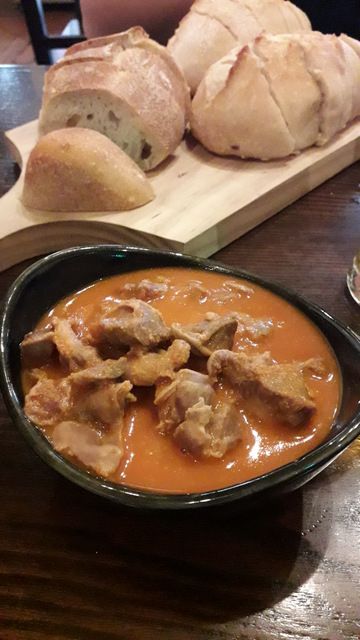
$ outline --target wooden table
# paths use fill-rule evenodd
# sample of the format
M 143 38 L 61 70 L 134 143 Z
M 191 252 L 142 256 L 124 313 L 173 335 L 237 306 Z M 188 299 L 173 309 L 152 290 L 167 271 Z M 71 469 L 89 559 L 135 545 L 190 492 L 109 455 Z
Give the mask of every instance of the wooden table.
M 360 442 L 355 443 L 325 472 L 306 487 L 261 510 L 225 518 L 207 512 L 179 514 L 143 513 L 114 506 L 72 485 L 42 463 L 28 447 L 10 421 L 2 402 L 0 406 L 1 459 L 0 468 L 0 640 L 301 640 L 359 640 L 360 631 Z M 218 260 L 250 270 L 296 289 L 360 332 L 360 312 L 344 293 L 345 273 L 360 242 L 360 165 L 354 165 L 216 255 Z M 5 130 L 20 125 L 38 114 L 43 71 L 38 67 L 0 67 L 0 129 Z M 0 196 L 15 182 L 18 172 L 0 139 Z M 0 293 L 4 293 L 16 275 L 25 267 L 23 263 L 0 275 Z

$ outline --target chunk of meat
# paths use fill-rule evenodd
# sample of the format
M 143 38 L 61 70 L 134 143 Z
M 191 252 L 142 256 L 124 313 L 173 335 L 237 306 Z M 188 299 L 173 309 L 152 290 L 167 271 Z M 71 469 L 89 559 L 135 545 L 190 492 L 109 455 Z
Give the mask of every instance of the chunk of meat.
M 75 372 L 70 375 L 70 381 L 79 385 L 85 385 L 106 380 L 115 380 L 124 376 L 126 369 L 126 363 L 127 361 L 125 357 L 122 357 L 117 360 L 113 360 L 109 359 L 98 363 L 93 366 Z
M 269 334 L 274 327 L 274 323 L 272 319 L 268 318 L 254 318 L 248 314 L 245 314 L 237 312 L 232 312 L 231 316 L 238 321 L 238 330 L 240 334 L 247 334 L 253 339 L 258 339 Z
M 24 371 L 23 378 L 23 387 L 28 388 L 34 386 L 39 380 L 44 379 L 48 379 L 48 375 L 46 369 L 42 368 L 32 368 L 32 369 Z
M 122 289 L 120 293 L 126 294 L 134 298 L 142 300 L 146 302 L 155 299 L 163 297 L 168 290 L 169 286 L 167 281 L 161 282 L 153 282 L 147 279 L 143 279 L 138 283 L 126 283 Z
M 241 295 L 243 294 L 249 296 L 253 294 L 254 294 L 254 289 L 242 283 L 236 281 L 230 280 L 224 283 L 223 287 L 229 291 L 231 293 L 236 293 Z
M 310 362 L 302 363 L 297 362 L 289 364 L 275 364 L 271 362 L 268 354 L 252 357 L 248 356 L 243 353 L 235 353 L 224 349 L 213 353 L 208 362 L 208 370 L 211 380 L 216 379 L 219 375 L 223 375 L 247 397 L 255 397 L 262 401 L 280 420 L 294 426 L 300 426 L 307 422 L 314 414 L 317 407 L 311 399 L 305 383 L 303 372 L 305 366 L 309 367 Z
M 243 379 L 246 375 L 246 364 L 252 367 L 251 372 L 263 366 L 270 366 L 274 364 L 269 351 L 249 356 L 241 352 L 233 352 L 229 350 L 218 350 L 211 355 L 208 361 L 207 366 L 208 373 L 211 381 L 214 382 L 221 376 L 225 376 L 232 384 L 238 384 L 242 383 Z
M 135 397 L 130 392 L 132 388 L 132 384 L 127 380 L 119 384 L 107 382 L 98 387 L 83 394 L 78 400 L 76 404 L 76 416 L 81 422 L 94 421 L 113 428 L 121 428 L 126 404 L 130 401 L 134 401 Z
M 326 368 L 323 359 L 320 357 L 314 357 L 300 363 L 302 371 L 305 371 L 317 377 L 322 378 L 327 374 Z
M 169 339 L 170 333 L 169 329 L 165 324 L 160 312 L 147 303 L 136 299 L 124 300 L 108 305 L 100 319 L 97 327 L 95 327 L 95 334 L 100 341 L 106 339 L 110 344 L 119 345 L 130 346 L 141 345 L 147 347 L 154 347 L 163 342 Z
M 208 426 L 211 420 L 212 414 L 212 407 L 204 402 L 202 397 L 197 403 L 187 409 L 185 413 L 185 420 L 176 427 L 173 433 L 174 440 L 179 448 L 196 456 L 204 454 L 210 450 L 211 444 L 211 435 L 208 430 Z
M 187 341 L 191 346 L 194 354 L 208 356 L 214 351 L 220 349 L 232 349 L 234 338 L 237 327 L 237 321 L 234 317 L 226 315 L 224 317 L 214 313 L 208 313 L 203 321 L 193 324 L 185 325 L 181 325 L 177 323 L 172 324 L 171 329 L 174 336 Z
M 220 458 L 224 456 L 225 453 L 233 448 L 241 439 L 242 434 L 238 408 L 233 404 L 229 403 L 230 404 L 222 404 L 215 408 L 209 428 L 212 437 L 211 452 L 212 457 Z
M 230 404 L 224 404 L 214 409 L 209 405 L 206 405 L 202 398 L 197 403 L 186 411 L 185 419 L 175 430 L 173 436 L 175 441 L 180 448 L 192 454 L 197 457 L 206 457 L 221 458 L 241 440 L 241 429 L 238 412 L 234 406 Z
M 187 410 L 192 407 L 202 398 L 205 404 L 210 404 L 213 396 L 213 389 L 210 383 L 208 376 L 189 369 L 182 369 L 176 374 L 174 379 L 171 383 L 161 384 L 157 386 L 154 403 L 158 408 L 159 417 L 160 421 L 157 427 L 161 433 L 169 433 L 185 419 L 185 415 Z
M 58 380 L 54 380 L 46 378 L 40 378 L 36 384 L 29 391 L 25 398 L 24 410 L 27 417 L 39 427 L 49 427 L 53 426 L 64 419 L 71 409 L 71 389 L 67 379 Z
M 95 348 L 89 345 L 84 344 L 77 336 L 73 330 L 69 321 L 65 319 L 54 319 L 54 341 L 59 353 L 60 360 L 67 365 L 70 371 L 76 371 L 84 367 L 90 367 L 101 361 Z
M 54 448 L 59 452 L 68 454 L 99 475 L 106 478 L 115 472 L 120 462 L 123 452 L 119 445 L 103 443 L 97 433 L 87 425 L 72 421 L 65 421 L 58 424 L 55 428 L 52 435 L 52 440 Z
M 201 303 L 205 302 L 208 298 L 210 294 L 209 289 L 205 288 L 202 282 L 197 280 L 189 280 L 186 286 L 183 291 L 184 297 L 188 297 Z
M 39 367 L 49 363 L 55 351 L 54 336 L 53 328 L 45 328 L 43 329 L 38 329 L 26 334 L 20 345 L 22 362 L 24 367 L 28 368 Z
M 167 350 L 161 350 L 152 353 L 146 351 L 141 347 L 133 347 L 127 355 L 126 360 L 125 377 L 131 381 L 134 385 L 141 386 L 153 386 L 160 378 L 173 378 L 175 372 L 187 362 L 190 356 L 190 347 L 188 343 L 182 340 L 175 340 Z
M 70 375 L 60 380 L 54 380 L 41 376 L 25 397 L 25 414 L 36 424 L 41 427 L 53 426 L 61 421 L 72 420 L 83 422 L 94 421 L 108 427 L 119 429 L 122 424 L 126 404 L 136 399 L 130 392 L 133 385 L 128 381 L 116 383 L 91 377 L 80 379 L 80 383 L 76 384 L 76 378 L 81 372 Z

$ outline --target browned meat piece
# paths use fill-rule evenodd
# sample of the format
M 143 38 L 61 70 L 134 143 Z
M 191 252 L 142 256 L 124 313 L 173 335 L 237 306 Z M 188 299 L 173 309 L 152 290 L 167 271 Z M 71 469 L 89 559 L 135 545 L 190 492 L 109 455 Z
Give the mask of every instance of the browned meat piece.
M 271 366 L 273 363 L 269 352 L 262 353 L 251 356 L 248 356 L 241 352 L 233 352 L 229 350 L 218 350 L 211 355 L 208 361 L 207 366 L 209 377 L 212 382 L 216 381 L 220 376 L 224 376 L 233 384 L 238 384 L 242 383 L 243 379 L 246 375 L 246 364 L 251 365 L 252 369 L 256 369 L 265 366 Z
M 24 384 L 25 388 L 34 386 L 38 381 L 44 379 L 48 379 L 48 375 L 46 370 L 41 368 L 33 368 L 33 369 L 25 371 L 24 374 Z
M 186 287 L 184 289 L 184 296 L 190 298 L 199 302 L 205 302 L 208 298 L 211 292 L 206 288 L 205 288 L 202 282 L 197 280 L 189 280 Z
M 231 293 L 243 294 L 248 296 L 253 294 L 254 293 L 254 289 L 244 284 L 237 281 L 229 280 L 224 283 L 224 288 L 228 290 Z
M 175 441 L 181 449 L 185 450 L 197 457 L 208 457 L 221 458 L 241 440 L 241 430 L 238 412 L 233 405 L 223 405 L 214 409 L 209 405 L 205 404 L 203 398 L 193 406 L 186 411 L 185 420 L 175 430 L 173 436 Z
M 84 367 L 89 367 L 98 363 L 100 359 L 95 348 L 85 344 L 78 338 L 73 330 L 69 321 L 65 319 L 54 319 L 54 341 L 60 356 L 60 360 L 66 364 L 71 371 L 76 371 Z
M 225 350 L 219 350 L 210 357 L 208 363 L 208 370 L 211 380 L 222 374 L 246 396 L 259 398 L 281 420 L 293 426 L 299 426 L 307 422 L 316 411 L 316 407 L 309 395 L 304 379 L 303 370 L 309 367 L 309 361 L 305 363 L 277 364 L 269 362 L 269 354 L 252 357 L 247 356 L 243 353 L 236 353 Z
M 245 314 L 236 312 L 232 312 L 231 317 L 237 320 L 238 324 L 238 328 L 239 334 L 247 334 L 251 338 L 256 340 L 264 336 L 268 335 L 274 326 L 274 322 L 269 318 L 254 318 L 248 314 Z
M 70 386 L 67 380 L 53 380 L 46 378 L 41 378 L 31 389 L 26 396 L 24 410 L 27 417 L 40 427 L 44 427 L 53 426 L 65 418 L 71 408 L 71 391 Z
M 302 363 L 300 363 L 302 371 L 306 371 L 315 376 L 321 378 L 323 378 L 327 373 L 325 365 L 323 359 L 319 357 L 313 357 Z
M 126 403 L 136 399 L 131 393 L 132 385 L 128 380 L 119 384 L 106 381 L 96 382 L 92 380 L 81 380 L 81 384 L 76 385 L 76 374 L 72 374 L 63 380 L 53 380 L 41 377 L 25 397 L 25 414 L 40 427 L 53 426 L 61 421 L 67 420 L 94 421 L 106 426 L 118 426 L 122 421 Z
M 39 367 L 48 363 L 51 359 L 55 351 L 54 336 L 53 328 L 46 328 L 44 329 L 38 329 L 26 334 L 20 345 L 22 362 L 25 368 Z
M 141 386 L 152 386 L 161 378 L 173 378 L 175 372 L 187 362 L 190 356 L 190 347 L 187 342 L 180 340 L 175 340 L 167 350 L 160 350 L 155 353 L 147 352 L 141 347 L 133 347 L 127 355 L 126 364 L 125 377 L 131 381 L 134 385 Z
M 181 325 L 175 322 L 171 327 L 173 335 L 178 338 L 185 340 L 190 344 L 195 355 L 201 355 L 208 356 L 214 351 L 218 349 L 232 349 L 234 338 L 237 327 L 237 320 L 230 316 L 223 316 L 213 313 L 208 313 L 203 321 L 194 324 L 186 325 Z
M 43 329 L 35 330 L 25 335 L 24 340 L 20 343 L 22 363 L 26 368 L 39 367 L 48 363 L 51 359 L 55 351 L 55 346 L 53 338 L 53 328 Z
M 225 453 L 233 448 L 241 439 L 241 427 L 238 409 L 232 404 L 224 404 L 215 408 L 209 428 L 212 437 L 211 452 L 212 457 L 221 458 Z
M 142 300 L 146 302 L 154 299 L 161 298 L 167 292 L 169 287 L 167 282 L 153 282 L 149 280 L 145 279 L 137 283 L 128 283 L 122 288 L 121 293 L 126 294 L 134 298 Z
M 82 396 L 77 400 L 74 413 L 81 422 L 95 421 L 113 428 L 117 427 L 122 424 L 126 403 L 135 400 L 134 396 L 130 392 L 133 385 L 128 381 L 119 384 L 113 383 L 104 383 L 99 387 L 82 394 Z
M 179 448 L 199 457 L 202 453 L 206 456 L 211 447 L 211 436 L 208 430 L 208 426 L 212 417 L 212 407 L 204 402 L 203 398 L 188 409 L 185 414 L 185 420 L 179 424 L 174 431 L 173 436 L 174 440 Z
M 52 435 L 53 446 L 58 452 L 67 454 L 75 458 L 85 466 L 91 469 L 99 475 L 106 478 L 116 471 L 121 459 L 123 453 L 120 445 L 102 443 L 100 436 L 90 427 L 84 424 L 72 421 L 66 421 L 58 424 L 55 428 Z
M 140 300 L 132 299 L 117 302 L 107 306 L 95 332 L 99 341 L 105 340 L 112 344 L 117 345 L 131 346 L 140 345 L 147 347 L 154 347 L 163 342 L 169 339 L 170 331 L 166 326 L 159 311 L 155 309 L 150 305 Z
M 171 431 L 183 421 L 187 410 L 192 407 L 202 398 L 205 404 L 210 404 L 213 395 L 213 391 L 208 376 L 189 369 L 181 369 L 175 376 L 174 380 L 169 384 L 162 384 L 157 387 L 154 403 L 158 408 L 160 421 L 157 428 L 161 433 L 167 433 Z
M 106 360 L 85 369 L 75 372 L 70 375 L 70 380 L 74 383 L 81 385 L 108 380 L 115 380 L 124 376 L 126 369 L 126 363 L 127 361 L 125 357 L 122 357 L 117 360 Z

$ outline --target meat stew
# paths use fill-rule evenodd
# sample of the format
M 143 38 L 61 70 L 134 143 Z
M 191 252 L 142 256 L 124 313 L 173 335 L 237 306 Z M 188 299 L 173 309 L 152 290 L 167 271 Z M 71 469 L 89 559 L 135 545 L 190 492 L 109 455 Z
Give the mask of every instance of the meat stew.
M 318 445 L 328 434 L 340 400 L 340 376 L 335 358 L 325 338 L 305 316 L 282 299 L 261 287 L 215 273 L 179 268 L 159 268 L 120 275 L 97 282 L 57 304 L 22 342 L 23 378 L 26 414 L 47 436 L 55 449 L 83 468 L 115 482 L 139 488 L 173 492 L 196 492 L 228 486 L 262 474 L 297 458 Z

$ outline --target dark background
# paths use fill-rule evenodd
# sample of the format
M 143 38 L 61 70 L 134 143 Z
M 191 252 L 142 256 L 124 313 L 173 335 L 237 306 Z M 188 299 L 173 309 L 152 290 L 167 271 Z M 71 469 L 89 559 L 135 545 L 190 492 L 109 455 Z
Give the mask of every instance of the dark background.
M 312 24 L 313 29 L 321 31 L 325 33 L 335 33 L 337 34 L 344 33 L 355 38 L 360 39 L 360 0 L 293 0 L 295 4 L 301 8 L 308 16 Z

